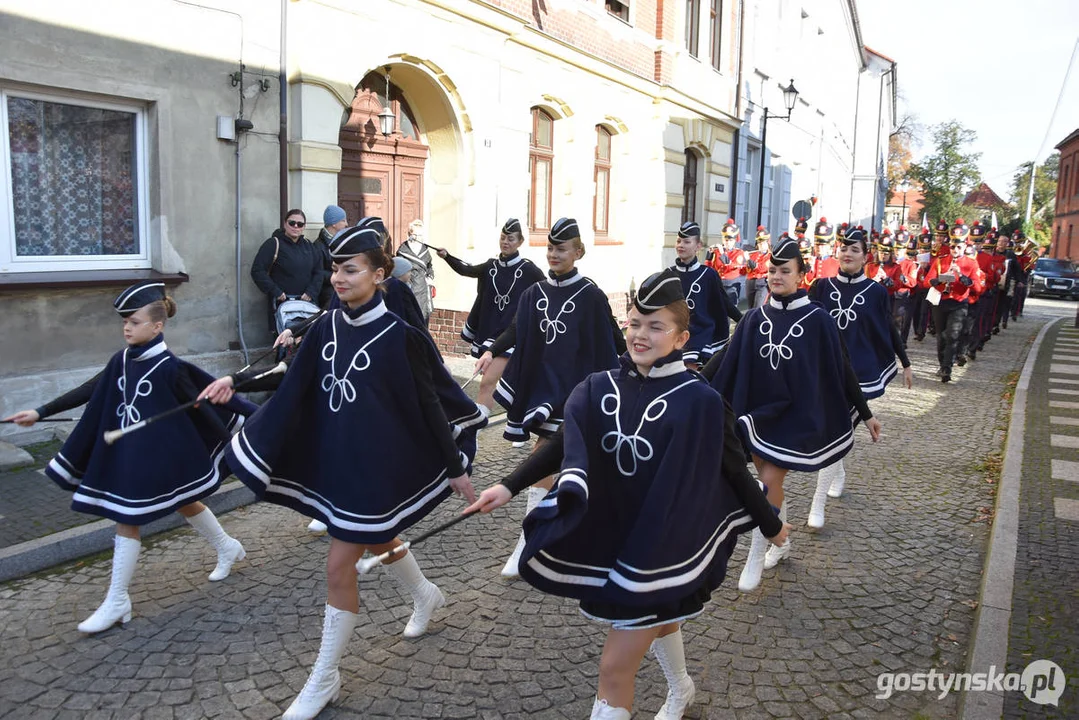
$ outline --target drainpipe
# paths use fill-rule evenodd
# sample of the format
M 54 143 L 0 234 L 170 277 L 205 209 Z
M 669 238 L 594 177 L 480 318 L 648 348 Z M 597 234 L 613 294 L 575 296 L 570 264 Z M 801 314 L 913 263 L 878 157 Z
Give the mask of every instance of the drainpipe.
M 857 77 L 856 88 L 856 97 L 854 113 L 854 125 L 852 159 L 851 174 L 849 206 L 847 215 L 848 219 L 853 220 L 853 206 L 855 194 L 855 187 L 857 171 L 857 153 L 860 101 L 860 91 L 861 77 L 864 72 L 860 70 Z
M 279 200 L 280 210 L 279 214 L 282 218 L 288 209 L 288 148 L 287 125 L 287 89 L 286 66 L 286 17 L 288 0 L 281 0 L 280 19 L 280 57 L 279 80 L 280 91 L 279 112 Z

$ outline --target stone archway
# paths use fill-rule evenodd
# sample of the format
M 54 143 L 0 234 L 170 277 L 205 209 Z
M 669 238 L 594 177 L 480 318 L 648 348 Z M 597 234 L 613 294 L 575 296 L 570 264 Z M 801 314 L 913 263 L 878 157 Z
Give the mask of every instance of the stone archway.
M 408 226 L 414 219 L 424 219 L 424 177 L 429 148 L 422 140 L 420 127 L 401 89 L 392 82 L 387 85 L 384 75 L 373 71 L 362 79 L 351 104 L 348 118 L 340 130 L 339 143 L 342 149 L 342 165 L 338 180 L 338 203 L 349 217 L 381 216 L 394 241 L 395 247 L 406 239 Z M 394 132 L 387 137 L 381 133 L 379 115 L 387 106 L 395 114 Z

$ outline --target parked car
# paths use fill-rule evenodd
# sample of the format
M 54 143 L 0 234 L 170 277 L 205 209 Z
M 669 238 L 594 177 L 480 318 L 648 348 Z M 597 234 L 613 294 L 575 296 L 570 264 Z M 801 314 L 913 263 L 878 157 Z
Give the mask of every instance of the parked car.
M 1029 296 L 1044 295 L 1063 297 L 1079 301 L 1079 272 L 1073 262 L 1067 260 L 1051 258 L 1040 258 L 1036 262 L 1032 272 L 1029 292 Z

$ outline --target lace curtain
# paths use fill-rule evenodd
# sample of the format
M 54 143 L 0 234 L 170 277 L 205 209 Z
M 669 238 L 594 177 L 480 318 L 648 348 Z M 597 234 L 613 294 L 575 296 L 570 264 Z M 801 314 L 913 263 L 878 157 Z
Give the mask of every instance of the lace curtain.
M 7 102 L 15 233 L 16 256 L 109 256 L 139 254 L 140 246 L 138 235 L 135 130 L 136 117 L 133 113 L 8 96 Z

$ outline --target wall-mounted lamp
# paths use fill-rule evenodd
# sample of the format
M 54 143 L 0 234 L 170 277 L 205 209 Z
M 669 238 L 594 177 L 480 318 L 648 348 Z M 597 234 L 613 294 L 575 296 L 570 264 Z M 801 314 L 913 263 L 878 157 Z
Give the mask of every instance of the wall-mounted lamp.
M 390 66 L 385 66 L 386 90 L 386 104 L 382 111 L 378 114 L 381 133 L 387 138 L 394 133 L 396 119 L 392 107 L 392 103 L 390 99 Z

